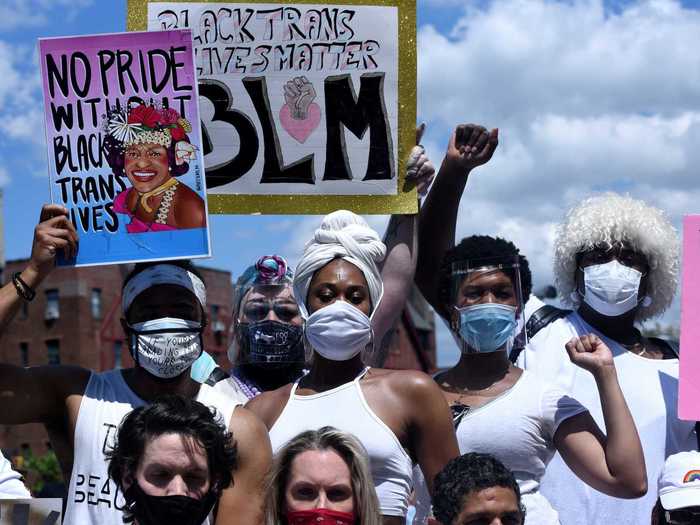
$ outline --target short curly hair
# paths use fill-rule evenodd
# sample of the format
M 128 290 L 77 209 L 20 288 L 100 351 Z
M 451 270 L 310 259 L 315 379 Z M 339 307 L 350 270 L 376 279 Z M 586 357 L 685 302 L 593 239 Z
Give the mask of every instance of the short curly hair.
M 570 210 L 564 221 L 557 229 L 555 240 L 554 271 L 555 280 L 563 302 L 577 308 L 581 302 L 577 293 L 576 274 L 580 254 L 602 243 L 626 242 L 633 249 L 645 255 L 649 264 L 649 272 L 647 278 L 647 295 L 653 300 L 649 306 L 639 305 L 635 320 L 642 321 L 657 316 L 664 312 L 672 302 L 678 285 L 680 265 L 680 240 L 676 230 L 662 210 L 651 206 L 643 201 L 611 192 L 587 198 Z
M 524 522 L 525 509 L 521 502 L 521 495 L 519 486 L 513 474 L 498 460 L 490 454 L 474 453 L 467 453 L 448 462 L 445 466 L 435 477 L 432 502 L 434 515 L 443 525 L 452 525 L 462 509 L 465 499 L 470 493 L 497 486 L 513 490 Z
M 174 433 L 190 437 L 206 451 L 212 489 L 219 492 L 230 486 L 233 481 L 232 473 L 237 466 L 238 457 L 236 444 L 225 423 L 209 408 L 198 401 L 180 396 L 171 395 L 159 398 L 151 404 L 139 407 L 127 414 L 120 425 L 114 446 L 105 453 L 108 463 L 108 474 L 125 497 L 124 523 L 134 522 L 134 503 L 123 484 L 125 478 L 134 477 L 148 442 L 164 434 Z
M 518 258 L 523 302 L 527 302 L 532 291 L 532 276 L 527 259 L 512 242 L 499 237 L 493 237 L 486 235 L 473 235 L 463 239 L 460 243 L 445 253 L 442 261 L 439 278 L 439 299 L 444 309 L 449 309 L 455 300 L 451 277 L 453 263 L 477 259 L 486 259 L 506 257 Z

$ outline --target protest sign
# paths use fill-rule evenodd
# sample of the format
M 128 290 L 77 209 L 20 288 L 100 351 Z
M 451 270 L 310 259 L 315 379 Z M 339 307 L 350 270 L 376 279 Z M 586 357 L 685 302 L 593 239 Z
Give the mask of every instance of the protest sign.
M 404 183 L 403 165 L 415 139 L 416 68 L 415 1 L 400 0 L 352 1 L 341 3 L 291 3 L 151 2 L 144 0 L 129 0 L 128 29 L 133 30 L 164 30 L 187 27 L 193 31 L 199 85 L 206 170 L 210 210 L 217 213 L 325 213 L 342 207 L 361 213 L 417 212 L 415 192 Z
M 51 201 L 67 206 L 79 236 L 78 258 L 60 264 L 88 265 L 205 256 L 210 255 L 206 194 L 192 39 L 190 30 L 132 33 L 41 39 L 39 45 L 44 98 Z
M 679 396 L 679 404 L 678 411 L 680 419 L 695 421 L 700 420 L 700 405 L 698 401 L 700 397 L 700 332 L 700 215 L 689 215 L 684 217 L 683 228 L 683 242 L 681 316 L 680 363 Z

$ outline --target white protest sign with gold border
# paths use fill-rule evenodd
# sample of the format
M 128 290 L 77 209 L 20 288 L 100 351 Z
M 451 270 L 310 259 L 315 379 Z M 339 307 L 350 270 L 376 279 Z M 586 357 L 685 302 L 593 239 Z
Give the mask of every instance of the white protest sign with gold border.
M 416 77 L 415 2 L 402 0 L 346 1 L 341 4 L 310 2 L 281 3 L 259 2 L 240 3 L 128 0 L 128 30 L 158 30 L 189 27 L 193 32 L 198 76 L 209 206 L 212 213 L 326 213 L 342 207 L 360 213 L 415 213 L 417 209 L 415 191 L 404 184 L 403 166 L 415 139 Z

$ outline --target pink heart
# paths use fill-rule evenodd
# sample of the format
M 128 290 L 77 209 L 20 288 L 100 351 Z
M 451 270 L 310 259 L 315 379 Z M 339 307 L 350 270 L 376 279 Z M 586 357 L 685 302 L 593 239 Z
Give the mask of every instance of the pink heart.
M 280 111 L 280 119 L 282 126 L 287 132 L 291 136 L 299 143 L 304 143 L 315 129 L 318 127 L 321 117 L 321 111 L 319 106 L 315 103 L 311 103 L 308 108 L 307 114 L 307 118 L 302 120 L 297 120 L 292 118 L 290 108 L 288 104 L 283 105 Z

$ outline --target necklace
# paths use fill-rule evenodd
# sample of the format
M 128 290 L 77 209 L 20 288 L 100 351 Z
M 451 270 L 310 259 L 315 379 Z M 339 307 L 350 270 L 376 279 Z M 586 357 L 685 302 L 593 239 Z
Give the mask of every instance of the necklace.
M 231 376 L 239 387 L 248 398 L 248 399 L 252 399 L 261 393 L 261 389 L 250 379 L 244 376 L 240 369 L 235 369 L 231 375 Z
M 178 180 L 172 179 L 175 181 L 173 185 L 166 189 L 164 193 L 158 208 L 157 217 L 154 223 L 162 224 L 166 224 L 169 212 L 172 205 L 175 193 L 179 184 Z
M 165 182 L 163 184 L 152 190 L 144 193 L 139 193 L 137 190 L 138 199 L 137 201 L 146 212 L 149 213 L 153 212 L 153 208 L 147 202 L 150 197 L 158 195 L 162 193 L 167 193 L 171 189 L 177 186 L 180 182 L 176 179 L 171 177 Z M 136 212 L 136 205 L 133 206 L 132 212 Z M 168 203 L 168 210 L 170 206 Z

